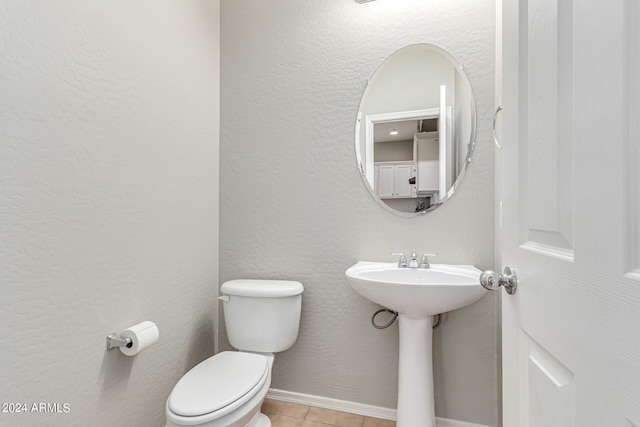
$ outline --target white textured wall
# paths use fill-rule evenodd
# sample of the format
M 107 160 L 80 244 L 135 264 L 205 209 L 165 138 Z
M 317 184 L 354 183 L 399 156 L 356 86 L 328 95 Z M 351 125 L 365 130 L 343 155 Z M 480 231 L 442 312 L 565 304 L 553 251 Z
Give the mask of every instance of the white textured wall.
M 0 413 L 0 426 L 164 426 L 164 405 L 171 388 L 186 370 L 213 353 L 218 255 L 219 4 L 214 0 L 113 1 L 77 0 L 40 1 L 10 0 L 0 3 L 0 346 L 0 402 L 69 404 L 69 414 Z M 105 348 L 105 335 L 146 319 L 157 322 L 161 341 L 133 359 Z
M 344 278 L 344 270 L 358 260 L 392 260 L 389 251 L 439 252 L 437 262 L 474 264 L 482 269 L 493 267 L 493 149 L 490 130 L 494 98 L 494 2 L 490 0 L 380 0 L 360 5 L 351 0 L 311 1 L 289 0 L 223 0 L 221 4 L 221 87 L 220 278 L 279 278 L 299 280 L 305 285 L 301 330 L 295 347 L 276 356 L 273 381 L 274 388 L 395 408 L 397 373 L 397 325 L 379 332 L 369 325 L 370 316 L 377 307 L 352 291 Z M 372 200 L 356 169 L 354 142 L 355 118 L 365 82 L 385 58 L 400 47 L 417 42 L 433 43 L 446 49 L 464 64 L 475 94 L 478 111 L 478 144 L 474 162 L 460 190 L 441 208 L 420 218 L 401 218 L 382 209 Z M 448 314 L 435 334 L 436 415 L 494 426 L 497 419 L 497 399 L 495 294 L 490 294 L 473 306 Z

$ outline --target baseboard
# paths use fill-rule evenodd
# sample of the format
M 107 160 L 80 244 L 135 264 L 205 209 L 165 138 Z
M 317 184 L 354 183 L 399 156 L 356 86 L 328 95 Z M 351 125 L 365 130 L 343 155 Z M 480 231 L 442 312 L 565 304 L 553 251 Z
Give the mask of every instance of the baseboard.
M 461 421 L 442 418 L 437 417 L 436 419 L 437 427 L 489 427 L 489 426 L 472 423 L 465 422 Z
M 347 401 L 281 390 L 274 389 L 270 389 L 266 398 L 282 401 L 306 405 L 346 412 L 377 418 L 391 420 L 396 420 L 396 410 L 391 408 L 387 408 Z M 440 418 L 436 418 L 437 427 L 491 427 L 483 425 L 448 419 Z
M 359 403 L 317 396 L 274 389 L 270 389 L 267 394 L 267 398 L 288 402 L 329 409 L 357 414 L 372 417 L 390 420 L 396 420 L 396 410 L 394 409 L 375 406 Z

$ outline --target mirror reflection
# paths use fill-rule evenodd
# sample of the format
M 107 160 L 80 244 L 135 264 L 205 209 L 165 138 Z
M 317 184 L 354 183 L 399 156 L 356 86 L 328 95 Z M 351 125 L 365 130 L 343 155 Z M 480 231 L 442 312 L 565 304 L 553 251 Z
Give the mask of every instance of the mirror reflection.
M 371 194 L 384 208 L 403 216 L 414 216 L 431 210 L 443 203 L 452 195 L 462 178 L 471 157 L 475 134 L 475 106 L 469 82 L 461 67 L 453 57 L 442 49 L 430 44 L 414 44 L 398 50 L 385 60 L 370 79 L 363 95 L 357 117 L 355 141 L 358 165 L 364 181 Z

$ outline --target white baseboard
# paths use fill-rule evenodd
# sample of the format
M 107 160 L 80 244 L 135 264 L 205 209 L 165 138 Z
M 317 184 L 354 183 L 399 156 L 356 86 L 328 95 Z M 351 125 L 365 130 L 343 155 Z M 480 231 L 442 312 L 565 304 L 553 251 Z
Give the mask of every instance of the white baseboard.
M 359 403 L 317 396 L 274 389 L 270 389 L 267 395 L 267 398 L 281 401 L 294 403 L 352 413 L 360 415 L 389 420 L 396 420 L 396 410 L 391 408 L 386 408 Z M 448 419 L 440 418 L 436 418 L 437 427 L 491 427 L 483 425 Z
M 456 420 L 446 419 L 437 417 L 436 419 L 437 427 L 490 427 L 488 426 L 478 424 L 465 422 Z
M 267 394 L 267 398 L 288 402 L 352 413 L 371 417 L 392 420 L 396 420 L 396 410 L 394 409 L 375 406 L 359 403 L 317 396 L 274 389 L 270 389 Z

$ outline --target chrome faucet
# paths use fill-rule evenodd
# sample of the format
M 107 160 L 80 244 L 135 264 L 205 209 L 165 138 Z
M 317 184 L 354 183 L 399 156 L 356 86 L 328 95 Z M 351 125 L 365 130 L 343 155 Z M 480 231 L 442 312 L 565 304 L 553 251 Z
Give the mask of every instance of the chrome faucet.
M 412 252 L 411 255 L 411 259 L 408 264 L 408 268 L 418 268 L 419 266 L 417 259 L 417 255 L 416 252 Z
M 407 261 L 403 253 L 391 253 L 392 256 L 398 256 L 400 257 L 398 261 L 398 268 L 406 268 L 407 266 Z
M 437 255 L 436 253 L 424 253 L 422 257 L 419 266 L 421 268 L 429 269 L 430 267 L 430 263 L 428 257 L 438 256 Z
M 412 252 L 410 260 L 408 262 L 403 253 L 391 253 L 391 255 L 400 257 L 398 263 L 398 268 L 420 268 L 429 269 L 430 265 L 428 257 L 437 256 L 437 253 L 425 253 L 422 257 L 420 263 L 418 263 L 417 258 L 416 252 Z

